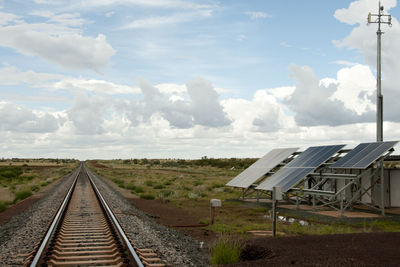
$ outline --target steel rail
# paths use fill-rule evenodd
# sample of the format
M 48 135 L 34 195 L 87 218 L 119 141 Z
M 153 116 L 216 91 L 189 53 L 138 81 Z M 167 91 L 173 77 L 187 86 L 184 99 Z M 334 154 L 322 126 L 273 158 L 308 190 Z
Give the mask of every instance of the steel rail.
M 72 192 L 75 186 L 79 175 L 82 168 L 82 163 L 77 170 L 76 175 L 72 184 L 62 203 L 47 232 L 41 243 L 41 244 L 34 257 L 30 266 L 32 267 L 36 267 L 45 250 L 54 231 L 59 222 L 61 217 L 63 214 L 72 194 Z
M 103 205 L 117 230 L 120 236 L 123 240 L 132 256 L 135 260 L 137 265 L 140 267 L 144 267 L 143 263 L 142 262 L 130 242 L 115 216 L 106 202 L 97 187 L 94 183 L 91 177 L 93 175 L 84 167 L 85 172 L 86 172 L 91 183 L 96 193 L 99 197 L 101 204 Z

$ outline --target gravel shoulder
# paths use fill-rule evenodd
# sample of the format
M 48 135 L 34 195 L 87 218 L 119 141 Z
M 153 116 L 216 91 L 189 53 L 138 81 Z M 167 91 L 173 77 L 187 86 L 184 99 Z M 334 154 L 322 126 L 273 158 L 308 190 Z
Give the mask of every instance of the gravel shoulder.
M 45 232 L 50 221 L 57 210 L 61 202 L 72 183 L 76 171 L 62 178 L 53 185 L 45 192 L 29 197 L 16 205 L 11 207 L 6 211 L 0 214 L 0 222 L 3 222 L 0 226 L 0 266 L 21 266 L 25 260 L 25 256 L 20 256 L 20 254 L 27 254 L 31 252 L 40 241 Z

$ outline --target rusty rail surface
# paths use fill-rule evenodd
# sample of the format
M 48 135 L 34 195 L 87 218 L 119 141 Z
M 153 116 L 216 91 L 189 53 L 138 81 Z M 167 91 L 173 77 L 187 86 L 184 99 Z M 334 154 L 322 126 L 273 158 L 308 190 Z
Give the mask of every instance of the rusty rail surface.
M 92 175 L 82 163 L 75 175 L 73 183 L 49 227 L 40 245 L 38 245 L 34 255 L 29 256 L 24 264 L 28 266 L 132 266 L 161 267 L 165 265 L 151 249 L 139 249 L 132 245 L 118 221 L 93 181 Z

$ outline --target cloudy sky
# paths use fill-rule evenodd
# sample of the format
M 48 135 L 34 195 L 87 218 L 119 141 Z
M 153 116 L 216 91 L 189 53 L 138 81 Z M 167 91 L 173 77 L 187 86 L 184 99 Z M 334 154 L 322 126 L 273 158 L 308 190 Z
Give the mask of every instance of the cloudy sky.
M 347 144 L 352 147 L 361 142 L 376 141 L 376 24 L 366 25 L 367 12 L 378 13 L 378 0 L 299 1 L 186 0 L 0 0 L 0 157 L 48 157 L 88 159 L 97 158 L 199 158 L 203 156 L 214 157 L 261 157 L 272 148 L 332 144 Z M 398 21 L 400 10 L 396 0 L 382 0 L 386 13 L 392 15 L 392 27 L 383 26 L 382 48 L 384 111 L 384 140 L 400 140 L 400 60 L 400 26 Z

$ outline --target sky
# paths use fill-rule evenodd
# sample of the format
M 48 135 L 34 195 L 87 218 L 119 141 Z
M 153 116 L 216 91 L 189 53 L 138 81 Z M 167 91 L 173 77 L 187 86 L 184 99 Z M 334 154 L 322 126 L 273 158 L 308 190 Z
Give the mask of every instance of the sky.
M 273 148 L 297 147 L 304 149 L 309 146 L 345 144 L 350 148 L 362 142 L 376 141 L 376 24 L 367 25 L 367 13 L 378 13 L 378 0 L 299 1 L 295 0 L 270 1 L 260 0 L 55 0 L 0 0 L 0 157 L 103 159 L 130 158 L 175 158 L 196 159 L 204 156 L 218 158 L 243 157 L 261 157 Z M 400 26 L 398 21 L 400 10 L 396 0 L 382 0 L 385 14 L 392 15 L 392 26 L 382 25 L 382 89 L 384 100 L 384 140 L 400 140 L 400 74 Z

